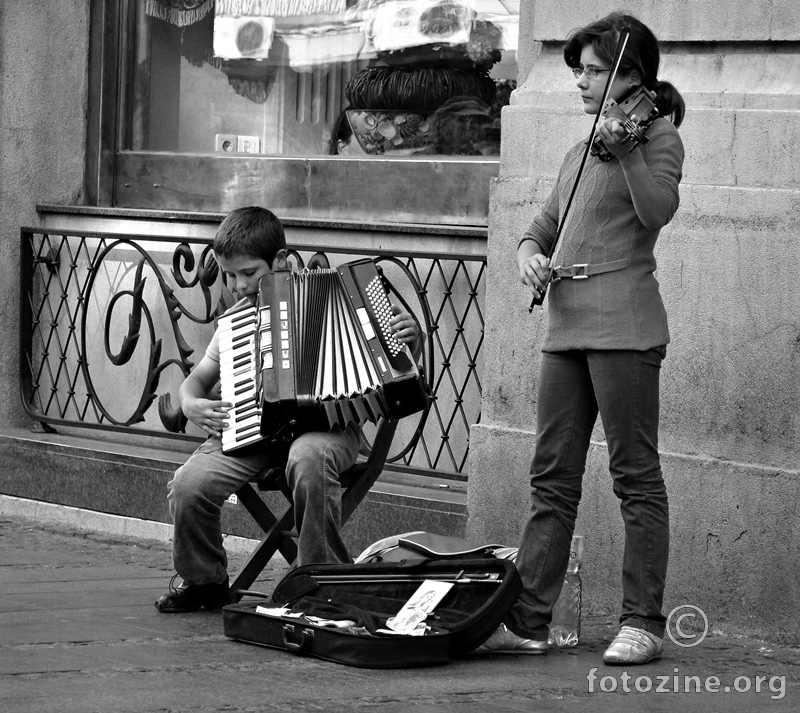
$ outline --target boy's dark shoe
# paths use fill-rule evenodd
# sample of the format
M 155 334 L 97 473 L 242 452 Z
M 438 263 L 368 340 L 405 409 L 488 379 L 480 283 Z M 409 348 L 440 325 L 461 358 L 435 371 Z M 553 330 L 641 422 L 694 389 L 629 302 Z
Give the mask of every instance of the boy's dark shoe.
M 211 609 L 217 609 L 231 603 L 228 578 L 222 583 L 215 583 L 200 585 L 190 585 L 184 584 L 176 588 L 174 582 L 178 575 L 174 575 L 169 584 L 170 592 L 158 599 L 155 603 L 155 607 L 162 613 L 180 613 L 197 611 L 202 608 Z

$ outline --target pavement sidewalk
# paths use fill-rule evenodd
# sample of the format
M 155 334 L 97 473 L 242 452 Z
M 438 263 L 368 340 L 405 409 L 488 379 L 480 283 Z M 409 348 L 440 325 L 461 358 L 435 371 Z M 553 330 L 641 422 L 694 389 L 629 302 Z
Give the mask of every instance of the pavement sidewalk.
M 663 658 L 644 667 L 604 667 L 601 654 L 615 632 L 614 617 L 592 617 L 584 621 L 581 643 L 573 649 L 553 650 L 546 656 L 473 655 L 441 667 L 397 670 L 358 669 L 231 641 L 224 636 L 220 612 L 167 615 L 157 613 L 152 602 L 166 590 L 171 573 L 168 543 L 54 525 L 6 513 L 0 516 L 0 710 L 12 713 L 161 713 L 167 711 L 223 711 L 227 713 L 289 711 L 384 713 L 484 713 L 548 711 L 676 711 L 687 712 L 794 711 L 800 709 L 800 648 L 712 633 L 699 645 L 684 649 L 668 641 Z M 257 587 L 267 592 L 282 575 L 286 566 L 276 564 Z

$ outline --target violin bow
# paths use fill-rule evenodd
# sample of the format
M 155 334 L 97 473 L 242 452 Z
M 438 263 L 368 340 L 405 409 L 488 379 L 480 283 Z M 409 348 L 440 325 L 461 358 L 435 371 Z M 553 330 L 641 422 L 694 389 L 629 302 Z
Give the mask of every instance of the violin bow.
M 616 77 L 630 34 L 630 29 L 626 26 L 621 29 L 610 74 L 606 83 L 600 104 L 594 118 L 591 130 L 573 186 L 566 206 L 557 230 L 556 237 L 553 247 L 548 256 L 548 280 L 541 292 L 533 297 L 529 310 L 531 314 L 534 307 L 542 305 L 545 298 L 553 270 L 552 261 L 560 249 L 563 237 L 562 235 L 565 224 L 593 142 L 598 122 L 603 111 L 612 85 Z

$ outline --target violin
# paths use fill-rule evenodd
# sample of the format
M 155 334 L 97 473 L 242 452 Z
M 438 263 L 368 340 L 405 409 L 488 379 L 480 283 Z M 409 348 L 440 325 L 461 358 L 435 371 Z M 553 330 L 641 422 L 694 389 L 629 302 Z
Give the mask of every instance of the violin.
M 648 139 L 646 133 L 655 119 L 660 115 L 655 103 L 656 93 L 639 84 L 627 97 L 620 99 L 619 103 L 613 99 L 609 99 L 605 102 L 602 113 L 603 118 L 610 118 L 618 121 L 626 133 L 621 143 L 626 143 L 630 141 L 629 151 L 633 151 L 640 143 L 646 143 Z M 602 161 L 610 161 L 613 156 L 599 136 L 595 134 L 591 147 L 591 154 L 597 157 Z

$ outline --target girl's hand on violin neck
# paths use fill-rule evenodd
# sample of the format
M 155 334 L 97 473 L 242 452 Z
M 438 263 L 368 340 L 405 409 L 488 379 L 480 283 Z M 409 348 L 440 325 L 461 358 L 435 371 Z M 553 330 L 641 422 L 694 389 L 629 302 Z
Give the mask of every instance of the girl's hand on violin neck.
M 627 134 L 624 128 L 617 119 L 607 118 L 598 122 L 597 129 L 597 134 L 610 152 L 623 163 L 632 158 L 633 152 L 630 151 L 630 146 L 623 142 Z M 630 118 L 635 120 L 635 114 Z
M 528 257 L 518 256 L 518 264 L 520 279 L 522 283 L 528 287 L 532 295 L 536 296 L 542 292 L 546 287 L 549 281 L 550 272 L 549 259 L 544 255 L 538 253 Z

